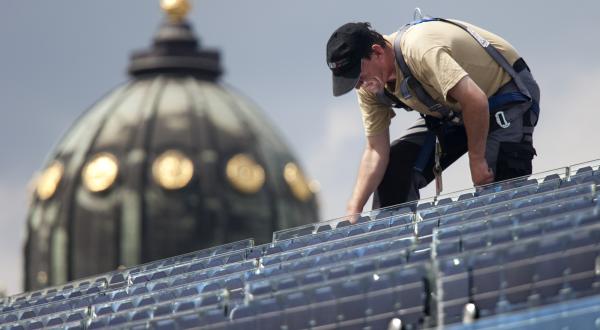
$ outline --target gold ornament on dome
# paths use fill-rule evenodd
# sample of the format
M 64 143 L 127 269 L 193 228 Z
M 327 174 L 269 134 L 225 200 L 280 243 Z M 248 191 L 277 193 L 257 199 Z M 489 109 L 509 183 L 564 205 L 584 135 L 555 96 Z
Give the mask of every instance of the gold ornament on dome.
M 152 173 L 155 181 L 162 187 L 169 190 L 174 190 L 184 188 L 191 180 L 194 173 L 194 167 L 192 161 L 181 152 L 174 150 L 167 150 L 158 157 L 154 162 L 152 168 Z
M 116 157 L 109 153 L 103 152 L 95 155 L 85 166 L 82 173 L 83 184 L 90 192 L 99 192 L 104 191 L 111 187 L 118 175 L 118 165 Z
M 285 165 L 284 172 L 284 178 L 291 190 L 293 195 L 299 200 L 303 202 L 307 201 L 311 198 L 312 194 L 310 187 L 306 179 L 297 165 L 291 162 L 290 162 Z
M 168 16 L 172 20 L 178 22 L 183 20 L 191 8 L 190 3 L 186 0 L 162 0 L 160 4 L 162 9 Z
M 254 160 L 247 155 L 243 154 L 237 154 L 229 160 L 226 166 L 226 175 L 230 183 L 240 192 L 250 194 L 258 192 L 263 186 L 265 182 L 265 172 L 261 165 L 257 164 Z
M 63 176 L 64 172 L 64 168 L 62 164 L 58 161 L 54 161 L 49 167 L 44 170 L 39 179 L 36 186 L 36 192 L 38 197 L 42 200 L 47 200 L 53 196 Z

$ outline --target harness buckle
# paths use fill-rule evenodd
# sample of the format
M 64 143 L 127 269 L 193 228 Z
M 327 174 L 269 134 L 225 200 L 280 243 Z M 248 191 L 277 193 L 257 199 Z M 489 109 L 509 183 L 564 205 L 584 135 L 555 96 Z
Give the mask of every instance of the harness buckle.
M 495 118 L 498 125 L 502 128 L 506 128 L 510 127 L 510 122 L 508 122 L 503 111 L 499 111 L 495 113 Z

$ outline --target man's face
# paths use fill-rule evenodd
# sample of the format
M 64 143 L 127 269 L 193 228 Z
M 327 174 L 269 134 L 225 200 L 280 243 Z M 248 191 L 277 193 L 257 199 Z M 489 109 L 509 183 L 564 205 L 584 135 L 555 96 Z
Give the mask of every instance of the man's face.
M 369 59 L 361 59 L 361 71 L 358 82 L 355 88 L 357 89 L 361 88 L 361 87 L 370 92 L 376 94 L 383 91 L 385 84 L 385 77 L 382 56 L 374 53 Z

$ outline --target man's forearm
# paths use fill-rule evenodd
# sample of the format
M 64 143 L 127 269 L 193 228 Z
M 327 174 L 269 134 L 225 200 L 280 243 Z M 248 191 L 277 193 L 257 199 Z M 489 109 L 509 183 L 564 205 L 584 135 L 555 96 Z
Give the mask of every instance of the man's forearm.
M 494 176 L 488 166 L 486 159 L 486 145 L 489 128 L 489 110 L 487 97 L 475 83 L 469 78 L 465 76 L 454 88 L 450 90 L 449 95 L 460 103 L 462 110 L 464 125 L 466 132 L 469 157 L 469 162 L 472 180 L 475 185 L 481 185 L 489 183 L 494 180 Z
M 350 200 L 348 204 L 347 211 L 349 213 L 359 213 L 361 212 L 369 197 L 377 187 L 383 178 L 387 165 L 389 157 L 388 154 L 383 154 L 374 149 L 368 148 L 364 152 L 361 161 L 357 180 Z
M 463 119 L 468 141 L 468 149 L 469 159 L 477 161 L 485 158 L 486 144 L 489 127 L 489 112 L 487 103 L 478 102 L 466 103 L 462 109 L 463 113 Z
M 448 92 L 448 96 L 459 102 L 462 110 L 463 121 L 467 136 L 469 160 L 481 160 L 485 158 L 485 154 L 486 144 L 489 127 L 489 114 L 488 101 L 486 96 L 480 88 L 466 75 Z

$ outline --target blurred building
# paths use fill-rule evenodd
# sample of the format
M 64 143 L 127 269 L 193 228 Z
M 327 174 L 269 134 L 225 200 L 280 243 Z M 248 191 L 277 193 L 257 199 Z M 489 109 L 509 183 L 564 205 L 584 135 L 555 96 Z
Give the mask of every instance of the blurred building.
M 112 270 L 120 266 L 130 266 L 250 237 L 261 243 L 269 241 L 274 231 L 316 221 L 318 214 L 315 196 L 294 155 L 268 120 L 252 102 L 219 82 L 222 71 L 217 51 L 202 48 L 185 16 L 189 8 L 185 1 L 162 1 L 167 17 L 158 30 L 151 49 L 132 54 L 129 67 L 130 81 L 109 93 L 78 118 L 51 154 L 38 179 L 27 219 L 27 236 L 25 248 L 25 290 L 33 290 Z

